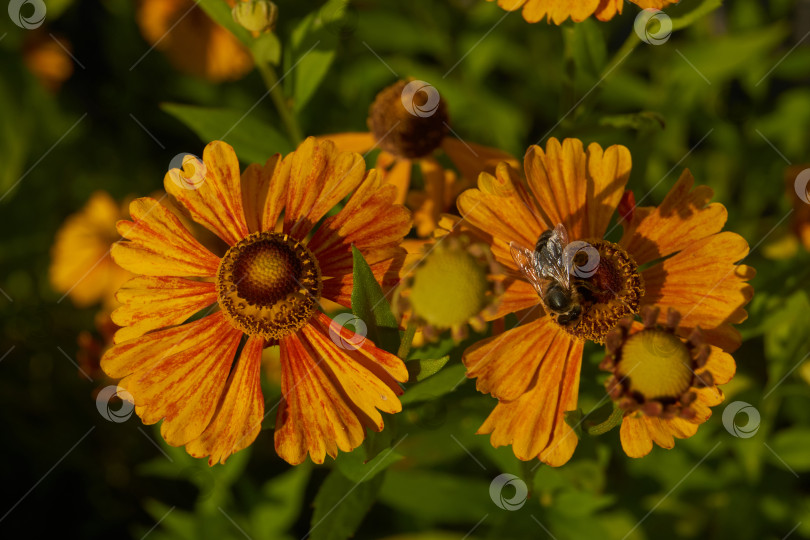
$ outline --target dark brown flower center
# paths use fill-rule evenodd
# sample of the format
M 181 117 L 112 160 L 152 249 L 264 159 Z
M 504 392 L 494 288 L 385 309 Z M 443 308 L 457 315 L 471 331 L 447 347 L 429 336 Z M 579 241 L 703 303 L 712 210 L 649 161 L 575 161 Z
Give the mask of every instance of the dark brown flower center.
M 449 132 L 447 106 L 434 87 L 420 81 L 407 81 L 401 80 L 379 92 L 369 111 L 368 125 L 376 139 L 380 148 L 402 158 L 413 159 L 427 156 L 440 146 L 442 141 Z
M 230 248 L 222 259 L 216 278 L 219 304 L 232 323 L 247 334 L 258 334 L 269 340 L 279 339 L 303 327 L 318 306 L 322 285 L 321 274 L 317 260 L 307 247 L 295 239 L 285 234 L 272 232 L 253 233 Z
M 599 255 L 598 264 L 594 261 L 582 260 L 583 253 L 578 253 L 574 260 L 574 267 L 595 268 L 587 272 L 587 277 L 579 277 L 574 271 L 571 285 L 576 291 L 582 310 L 581 316 L 574 322 L 560 326 L 575 337 L 603 343 L 606 335 L 624 317 L 638 312 L 641 298 L 644 293 L 643 282 L 636 263 L 625 250 L 616 244 L 600 239 L 586 241 Z

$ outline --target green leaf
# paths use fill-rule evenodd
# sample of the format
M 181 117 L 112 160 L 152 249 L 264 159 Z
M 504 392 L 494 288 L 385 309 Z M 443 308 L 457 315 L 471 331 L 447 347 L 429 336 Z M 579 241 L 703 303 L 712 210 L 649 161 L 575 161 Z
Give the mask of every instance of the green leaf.
M 353 276 L 354 286 L 351 297 L 352 307 L 352 312 L 365 323 L 367 330 L 367 337 L 377 346 L 393 354 L 398 350 L 400 341 L 397 321 L 393 314 L 380 286 L 359 250 L 352 246 L 353 260 Z
M 383 476 L 377 476 L 369 482 L 356 483 L 348 479 L 338 470 L 333 470 L 322 484 L 314 501 L 314 509 L 309 536 L 310 540 L 344 540 L 352 537 L 376 499 L 382 483 Z
M 416 403 L 435 398 L 453 391 L 462 383 L 466 380 L 465 367 L 460 364 L 455 364 L 444 369 L 435 375 L 410 387 L 400 399 L 402 404 Z
M 659 113 L 652 111 L 640 111 L 642 112 L 620 115 L 615 115 L 602 117 L 599 121 L 599 125 L 621 128 L 627 128 L 636 130 L 659 129 L 665 129 L 666 125 L 664 117 Z
M 294 70 L 286 92 L 292 95 L 293 101 L 293 107 L 296 112 L 301 111 L 312 97 L 326 75 L 335 57 L 335 49 L 337 45 L 337 35 L 331 28 L 327 28 L 327 24 L 335 24 L 335 20 L 327 21 L 324 14 L 346 12 L 345 7 L 349 0 L 331 0 L 319 9 L 306 16 L 293 30 L 291 38 L 291 55 L 287 58 L 288 68 Z M 289 85 L 293 87 L 289 93 Z
M 437 359 L 413 360 L 406 364 L 408 370 L 410 383 L 419 382 L 424 380 L 436 374 L 450 359 L 449 355 Z
M 253 114 L 245 114 L 245 111 L 221 108 L 210 108 L 180 104 L 164 103 L 161 108 L 185 124 L 206 143 L 216 140 L 222 140 L 232 145 L 241 161 L 251 163 L 263 163 L 274 154 L 291 152 L 293 148 L 289 141 L 279 132 Z
M 261 35 L 252 43 L 251 48 L 254 58 L 257 63 L 269 63 L 273 65 L 278 65 L 281 58 L 281 44 L 276 34 L 272 32 L 266 32 Z
M 234 21 L 232 13 L 232 8 L 225 2 L 221 0 L 198 0 L 198 5 L 203 8 L 208 15 L 217 23 L 226 29 L 239 39 L 241 42 L 249 47 L 253 43 L 253 38 L 249 31 Z
M 771 461 L 778 467 L 784 468 L 784 463 L 796 472 L 804 472 L 810 470 L 810 452 L 807 451 L 810 446 L 810 429 L 805 427 L 795 427 L 786 429 L 776 433 L 773 437 L 770 445 L 774 455 Z
M 311 468 L 305 463 L 289 470 L 265 483 L 261 491 L 262 498 L 252 508 L 250 520 L 255 540 L 262 538 L 273 540 L 280 538 L 294 525 L 301 511 L 302 504 L 304 500 L 306 487 L 311 473 Z
M 338 468 L 342 474 L 350 480 L 356 483 L 366 482 L 371 480 L 390 466 L 404 458 L 404 456 L 396 452 L 390 448 L 378 454 L 374 457 L 370 459 L 367 458 L 367 451 L 365 445 L 349 453 L 341 453 L 335 461 Z

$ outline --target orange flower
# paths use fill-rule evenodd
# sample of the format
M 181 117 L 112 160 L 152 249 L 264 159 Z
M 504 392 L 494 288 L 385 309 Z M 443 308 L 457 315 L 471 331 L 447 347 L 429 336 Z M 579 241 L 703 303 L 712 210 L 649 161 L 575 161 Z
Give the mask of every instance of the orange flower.
M 230 32 L 216 23 L 192 0 L 141 0 L 137 15 L 137 21 L 143 36 L 151 45 L 164 52 L 172 63 L 178 70 L 215 82 L 240 79 L 253 68 L 252 56 L 245 46 Z M 233 1 L 228 1 L 228 5 L 233 5 Z
M 101 367 L 135 398 L 136 412 L 147 425 L 163 420 L 160 432 L 169 444 L 184 447 L 194 457 L 210 456 L 209 463 L 223 462 L 233 453 L 251 444 L 258 434 L 265 414 L 260 379 L 262 349 L 269 345 L 280 345 L 283 398 L 276 417 L 275 443 L 278 454 L 292 465 L 304 461 L 308 452 L 315 463 L 362 444 L 367 427 L 380 431 L 384 425 L 379 411 L 390 413 L 401 411 L 399 382 L 407 381 L 407 370 L 398 358 L 357 337 L 317 310 L 321 296 L 348 307 L 353 286 L 351 245 L 362 251 L 378 279 L 396 278 L 404 252 L 398 245 L 411 226 L 408 210 L 394 204 L 395 188 L 384 185 L 374 170 L 368 172 L 360 155 L 337 152 L 333 144 L 308 138 L 292 155 L 271 157 L 264 166 L 252 165 L 241 174 L 234 150 L 222 141 L 208 144 L 201 163 L 188 160 L 182 173 L 175 169 L 167 174 L 163 184 L 196 221 L 215 233 L 230 246 L 220 258 L 201 245 L 168 209 L 149 198 L 136 199 L 130 206 L 132 221 L 118 222 L 119 233 L 130 240 L 113 245 L 113 258 L 122 266 L 140 275 L 124 285 L 117 297 L 124 305 L 113 313 L 113 321 L 123 327 L 115 336 L 116 345 L 105 354 Z M 348 196 L 343 209 L 319 223 L 333 207 Z M 246 334 L 241 353 L 234 359 Z
M 37 78 L 43 86 L 52 92 L 57 92 L 61 86 L 73 73 L 74 69 L 73 62 L 68 53 L 71 47 L 70 42 L 61 36 L 52 36 L 40 29 L 26 33 L 23 49 L 23 59 L 27 67 Z
M 499 6 L 507 11 L 514 11 L 522 7 L 522 16 L 527 22 L 536 23 L 547 17 L 549 22 L 560 25 L 570 17 L 575 22 L 580 22 L 593 15 L 602 21 L 611 20 L 617 13 L 621 15 L 624 1 L 625 0 L 497 0 Z M 667 6 L 676 3 L 681 0 L 630 0 L 635 4 L 644 9 L 662 9 Z
M 657 324 L 661 313 L 658 308 L 645 307 L 642 312 L 643 325 L 627 318 L 608 334 L 607 343 L 608 355 L 599 367 L 614 373 L 605 383 L 608 393 L 624 412 L 620 433 L 621 445 L 629 457 L 643 457 L 651 451 L 653 442 L 666 449 L 674 447 L 674 438 L 688 438 L 695 434 L 699 426 L 711 417 L 710 407 L 720 404 L 724 398 L 723 392 L 716 386 L 727 383 L 735 374 L 736 366 L 733 357 L 719 348 L 706 344 L 702 332 L 695 328 L 686 339 L 679 328 L 680 312 L 669 308 L 664 326 Z
M 86 307 L 101 301 L 109 308 L 116 305 L 114 298 L 116 290 L 133 275 L 115 264 L 110 256 L 110 244 L 119 238 L 115 228 L 116 221 L 123 217 L 120 206 L 104 190 L 93 193 L 83 208 L 77 213 L 67 218 L 57 234 L 51 252 L 51 264 L 49 274 L 51 284 L 55 291 L 68 295 L 77 307 Z
M 507 269 L 506 290 L 494 319 L 515 312 L 534 314 L 535 319 L 468 348 L 463 359 L 470 377 L 477 377 L 477 388 L 498 398 L 499 402 L 478 433 L 490 433 L 493 446 L 512 445 L 515 455 L 524 461 L 537 457 L 555 467 L 568 461 L 577 445 L 577 437 L 565 420 L 565 412 L 576 409 L 582 353 L 585 340 L 601 342 L 616 323 L 647 305 L 678 309 L 683 315 L 680 327 L 686 333 L 700 325 L 708 342 L 728 351 L 740 345 L 740 336 L 732 326 L 747 318 L 743 307 L 754 293 L 746 283 L 754 274 L 750 267 L 734 264 L 748 254 L 748 244 L 739 234 L 720 232 L 728 215 L 722 204 L 707 204 L 713 193 L 706 185 L 693 188 L 693 176 L 686 170 L 659 207 L 623 209 L 625 233 L 618 244 L 602 240 L 622 198 L 631 167 L 630 152 L 623 146 L 613 146 L 605 150 L 593 143 L 585 150 L 579 140 L 567 139 L 561 144 L 552 137 L 545 148 L 531 147 L 524 158 L 525 180 L 506 164 L 499 165 L 495 175 L 481 174 L 477 189 L 466 190 L 457 201 L 465 221 L 487 235 L 497 261 Z M 571 241 L 583 240 L 598 254 L 598 264 L 589 277 L 571 277 L 578 298 L 582 314 L 569 322 L 560 322 L 518 268 L 510 253 L 510 242 L 534 247 L 541 234 L 558 224 L 564 225 Z
M 450 136 L 449 117 L 446 104 L 435 88 L 424 82 L 400 80 L 379 93 L 370 108 L 367 122 L 371 132 L 331 134 L 323 137 L 336 143 L 341 150 L 366 153 L 378 147 L 382 150 L 377 158 L 376 167 L 385 173 L 385 181 L 397 187 L 397 203 L 406 203 L 414 212 L 414 223 L 418 236 L 427 237 L 437 228 L 441 213 L 451 211 L 458 194 L 472 186 L 481 171 L 493 172 L 498 162 L 507 161 L 517 167 L 517 161 L 506 152 L 472 143 L 468 143 Z M 444 169 L 434 156 L 440 148 L 461 173 L 460 179 L 455 172 Z M 414 164 L 419 168 L 424 184 L 424 190 L 409 192 Z

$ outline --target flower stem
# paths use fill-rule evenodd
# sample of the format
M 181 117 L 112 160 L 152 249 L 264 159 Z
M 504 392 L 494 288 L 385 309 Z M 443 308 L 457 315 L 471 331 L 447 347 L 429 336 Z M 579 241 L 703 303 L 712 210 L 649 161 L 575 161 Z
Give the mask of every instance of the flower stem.
M 267 63 L 259 62 L 257 67 L 276 107 L 287 132 L 296 147 L 303 139 L 302 131 L 296 117 L 283 93 L 280 82 L 272 66 Z

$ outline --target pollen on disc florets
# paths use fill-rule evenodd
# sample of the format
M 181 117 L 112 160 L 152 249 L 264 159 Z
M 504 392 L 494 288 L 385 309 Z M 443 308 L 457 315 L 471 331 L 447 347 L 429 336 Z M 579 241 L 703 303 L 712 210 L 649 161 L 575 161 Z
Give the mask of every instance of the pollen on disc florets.
M 694 330 L 686 341 L 676 334 L 681 314 L 670 308 L 665 326 L 657 325 L 659 309 L 647 307 L 641 312 L 645 328 L 632 333 L 632 318 L 626 318 L 609 334 L 606 343 L 608 354 L 599 367 L 612 372 L 605 384 L 609 395 L 628 413 L 642 413 L 646 415 L 668 419 L 678 417 L 690 419 L 696 415 L 690 407 L 697 397 L 695 389 L 714 385 L 711 373 L 705 367 L 710 351 L 699 329 Z
M 218 301 L 223 311 L 235 327 L 250 335 L 259 335 L 268 340 L 277 340 L 296 331 L 305 325 L 318 306 L 322 287 L 321 272 L 316 258 L 304 244 L 286 234 L 271 232 L 260 232 L 249 235 L 229 249 L 221 260 L 216 279 Z
M 586 241 L 588 245 L 595 249 L 599 256 L 598 263 L 588 277 L 579 277 L 575 274 L 571 276 L 571 285 L 576 291 L 583 314 L 574 322 L 561 325 L 563 329 L 576 338 L 589 340 L 602 344 L 608 332 L 615 327 L 622 318 L 638 312 L 641 298 L 644 294 L 643 280 L 633 259 L 620 245 L 599 239 Z
M 376 97 L 369 110 L 368 124 L 369 128 L 377 140 L 380 148 L 402 158 L 413 159 L 427 156 L 440 146 L 442 141 L 449 131 L 448 123 L 449 119 L 446 105 L 436 89 L 428 84 L 420 85 L 418 81 L 409 81 L 401 80 L 382 90 Z

